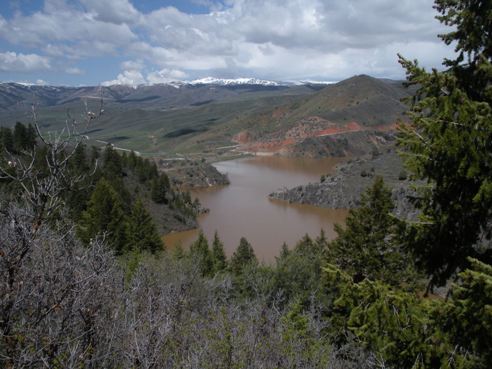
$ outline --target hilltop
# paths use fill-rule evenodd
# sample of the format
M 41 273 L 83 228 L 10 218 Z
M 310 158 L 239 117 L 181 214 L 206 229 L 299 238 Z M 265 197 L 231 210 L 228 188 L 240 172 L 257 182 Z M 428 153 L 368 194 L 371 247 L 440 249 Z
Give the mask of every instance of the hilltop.
M 410 95 L 411 91 L 407 90 L 400 82 L 373 78 L 362 74 L 328 86 L 302 100 L 276 107 L 259 115 L 251 115 L 236 123 L 237 126 L 246 128 L 233 138 L 247 151 L 262 152 L 273 152 L 290 155 L 303 156 L 323 156 L 327 155 L 343 156 L 349 154 L 359 154 L 369 150 L 380 143 L 392 138 L 386 133 L 394 131 L 397 122 L 405 120 L 404 113 L 407 109 L 402 100 Z

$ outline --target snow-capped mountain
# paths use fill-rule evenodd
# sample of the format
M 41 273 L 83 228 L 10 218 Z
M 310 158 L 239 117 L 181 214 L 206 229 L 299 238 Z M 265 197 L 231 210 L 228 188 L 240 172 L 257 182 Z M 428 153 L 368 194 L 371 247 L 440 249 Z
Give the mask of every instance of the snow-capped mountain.
M 303 80 L 296 82 L 296 85 L 329 85 L 337 83 L 339 81 L 333 81 L 315 80 Z
M 192 85 L 197 85 L 201 84 L 206 85 L 219 85 L 223 86 L 240 85 L 251 85 L 274 86 L 280 86 L 285 84 L 273 81 L 257 79 L 258 78 L 246 78 L 226 79 L 211 77 L 207 77 L 187 82 Z
M 80 101 L 86 99 L 103 98 L 107 106 L 114 104 L 119 105 L 124 104 L 125 108 L 135 107 L 140 108 L 157 108 L 162 109 L 186 106 L 195 106 L 225 99 L 234 99 L 243 94 L 249 94 L 253 96 L 258 90 L 265 93 L 280 94 L 292 85 L 252 78 L 227 79 L 211 78 L 205 78 L 192 81 L 174 81 L 170 80 L 162 83 L 148 84 L 113 84 L 105 86 L 87 86 L 77 87 L 11 83 L 0 83 L 0 110 L 17 110 L 19 104 L 27 106 L 35 102 L 39 106 L 55 106 L 69 104 L 79 105 Z

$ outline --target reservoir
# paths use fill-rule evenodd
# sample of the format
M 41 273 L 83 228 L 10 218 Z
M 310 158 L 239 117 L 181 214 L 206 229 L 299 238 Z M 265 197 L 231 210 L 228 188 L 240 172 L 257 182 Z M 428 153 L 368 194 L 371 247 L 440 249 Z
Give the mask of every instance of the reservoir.
M 323 229 L 328 239 L 335 238 L 334 223 L 343 224 L 348 213 L 347 210 L 324 209 L 308 205 L 292 204 L 267 198 L 270 193 L 284 187 L 288 188 L 312 182 L 317 182 L 322 174 L 332 174 L 339 159 L 334 158 L 316 159 L 279 157 L 275 156 L 258 156 L 249 158 L 245 158 L 215 163 L 214 165 L 219 171 L 228 175 L 231 185 L 195 191 L 191 195 L 199 199 L 203 207 L 210 209 L 209 213 L 201 215 L 198 220 L 199 225 L 211 244 L 215 230 L 223 242 L 227 256 L 231 256 L 238 245 L 241 237 L 245 237 L 252 245 L 259 260 L 271 263 L 279 253 L 284 241 L 291 249 L 306 233 L 315 239 Z M 163 238 L 166 246 L 171 248 L 180 243 L 186 249 L 197 237 L 199 229 L 169 234 Z

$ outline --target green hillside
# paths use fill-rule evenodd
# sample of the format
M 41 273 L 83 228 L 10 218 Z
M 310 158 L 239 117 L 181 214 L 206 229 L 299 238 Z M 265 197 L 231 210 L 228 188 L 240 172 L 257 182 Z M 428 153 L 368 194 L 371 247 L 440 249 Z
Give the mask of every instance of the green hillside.
M 146 154 L 172 154 L 176 152 L 189 152 L 228 144 L 235 131 L 233 126 L 229 126 L 230 122 L 263 109 L 268 109 L 274 105 L 295 101 L 307 93 L 314 93 L 314 89 L 302 86 L 289 88 L 271 89 L 251 88 L 240 91 L 234 90 L 229 97 L 221 97 L 218 101 L 207 99 L 201 103 L 189 103 L 198 97 L 202 100 L 208 96 L 199 93 L 210 89 L 198 89 L 192 99 L 188 94 L 179 98 L 185 99 L 176 107 L 157 107 L 157 103 L 150 108 L 145 102 L 127 104 L 117 103 L 109 97 L 103 97 L 104 114 L 88 128 L 80 124 L 79 131 L 89 137 L 92 144 L 99 140 L 112 143 L 121 148 L 136 150 Z M 35 107 L 39 125 L 46 131 L 63 129 L 67 120 L 85 121 L 86 111 L 98 112 L 102 106 L 99 98 L 87 99 L 78 98 L 65 101 L 58 105 L 46 106 L 42 104 Z M 17 121 L 32 122 L 32 107 L 26 102 L 17 105 L 15 110 L 5 110 L 0 112 L 0 125 L 11 126 Z M 174 90 L 178 93 L 176 88 L 170 87 Z

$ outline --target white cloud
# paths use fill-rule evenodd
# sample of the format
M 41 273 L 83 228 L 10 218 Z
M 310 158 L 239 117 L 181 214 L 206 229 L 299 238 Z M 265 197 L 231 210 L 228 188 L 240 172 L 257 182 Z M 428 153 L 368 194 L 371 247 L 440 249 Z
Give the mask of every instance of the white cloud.
M 396 53 L 417 49 L 415 45 L 425 45 L 425 61 L 440 63 L 441 57 L 451 55 L 452 51 L 444 47 L 437 35 L 445 30 L 434 18 L 435 13 L 429 0 L 403 0 L 397 3 L 390 0 L 345 1 L 295 0 L 233 0 L 229 8 L 203 15 L 186 14 L 170 7 L 157 10 L 145 16 L 144 28 L 148 32 L 147 55 L 166 54 L 161 57 L 151 56 L 148 60 L 164 67 L 185 69 L 190 73 L 199 75 L 201 71 L 215 71 L 219 73 L 229 73 L 249 71 L 250 75 L 266 78 L 282 79 L 303 78 L 325 76 L 330 79 L 339 79 L 360 73 L 385 75 L 384 67 L 388 67 L 386 76 L 402 77 L 403 73 L 396 60 Z M 351 55 L 358 55 L 356 60 L 350 59 Z M 395 51 L 391 56 L 388 50 Z
M 174 52 L 163 47 L 150 45 L 149 43 L 142 41 L 131 43 L 128 47 L 128 52 L 135 57 L 144 59 L 148 61 L 158 65 L 165 64 L 168 59 L 172 58 Z
M 84 74 L 84 71 L 79 68 L 75 67 L 69 67 L 65 69 L 65 71 L 67 74 L 76 75 L 80 75 Z
M 43 49 L 51 55 L 60 57 L 81 58 L 93 56 L 115 54 L 121 48 L 138 39 L 127 23 L 118 24 L 102 21 L 94 13 L 81 12 L 79 8 L 69 6 L 62 0 L 46 0 L 44 9 L 29 15 L 15 14 L 12 19 L 0 23 L 0 37 L 13 44 Z
M 152 84 L 166 83 L 178 80 L 183 80 L 187 78 L 187 74 L 180 70 L 172 69 L 164 69 L 152 72 L 147 75 L 147 83 Z
M 121 63 L 121 69 L 126 70 L 135 70 L 139 71 L 143 69 L 144 67 L 145 66 L 143 61 L 141 60 L 129 60 Z
M 140 70 L 130 67 L 135 67 L 140 65 L 128 62 L 124 62 L 123 65 L 131 68 L 126 70 L 125 70 L 117 76 L 115 80 L 107 81 L 102 83 L 103 86 L 120 85 L 125 85 L 136 86 L 144 84 L 153 84 L 166 83 L 183 80 L 187 77 L 186 73 L 180 70 L 174 69 L 162 69 L 158 71 L 153 71 L 144 76 Z
M 202 6 L 207 8 L 211 11 L 218 11 L 223 10 L 225 6 L 222 3 L 214 1 L 215 0 L 191 0 L 191 2 L 197 5 Z
M 30 72 L 40 70 L 45 70 L 50 69 L 50 62 L 48 58 L 35 54 L 25 54 L 13 52 L 5 52 L 0 54 L 0 70 L 8 72 Z
M 141 72 L 134 70 L 128 70 L 130 71 L 125 71 L 119 74 L 115 80 L 107 81 L 102 83 L 103 86 L 120 85 L 125 85 L 136 86 L 147 83 L 145 79 Z
M 100 21 L 118 24 L 127 23 L 138 23 L 140 19 L 141 15 L 128 0 L 114 0 L 110 1 L 92 0 L 80 0 L 87 10 L 95 14 L 95 18 Z
M 243 75 L 274 80 L 319 79 L 337 80 L 361 73 L 397 78 L 403 77 L 403 72 L 396 60 L 397 51 L 411 58 L 419 57 L 425 66 L 439 66 L 442 58 L 452 56 L 452 48 L 444 46 L 436 35 L 447 31 L 435 18 L 431 0 L 349 0 L 345 1 L 327 0 L 227 0 L 224 4 L 210 0 L 191 0 L 210 9 L 209 14 L 187 14 L 173 7 L 164 7 L 148 13 L 141 13 L 133 5 L 138 0 L 45 0 L 45 7 L 40 11 L 26 15 L 17 13 L 10 19 L 0 18 L 0 37 L 12 44 L 30 48 L 57 61 L 52 67 L 58 66 L 68 73 L 72 61 L 103 56 L 117 57 L 115 63 L 129 59 L 121 64 L 122 73 L 113 81 L 147 82 L 154 80 L 181 79 L 180 73 L 195 78 L 211 75 L 231 78 Z

